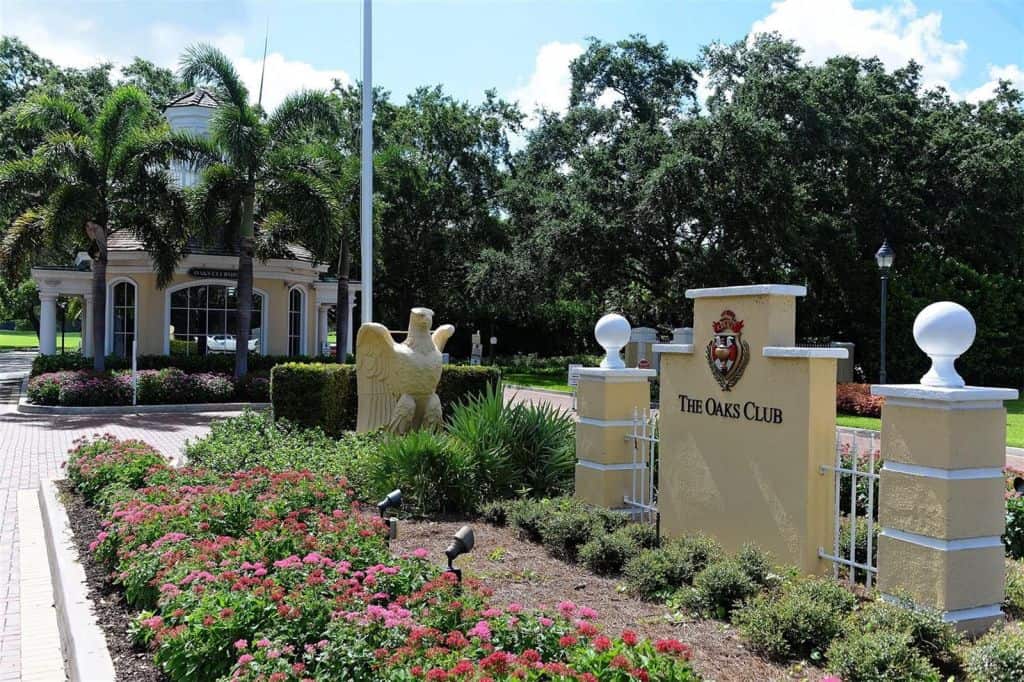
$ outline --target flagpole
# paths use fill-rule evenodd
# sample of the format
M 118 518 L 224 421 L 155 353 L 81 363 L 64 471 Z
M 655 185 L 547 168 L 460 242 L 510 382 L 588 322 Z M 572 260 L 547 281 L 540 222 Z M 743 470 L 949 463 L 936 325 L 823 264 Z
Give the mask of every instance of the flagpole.
M 363 323 L 373 321 L 373 223 L 372 219 L 373 175 L 372 159 L 373 149 L 372 126 L 373 113 L 372 108 L 373 91 L 372 84 L 372 0 L 364 0 L 363 19 L 363 68 L 362 91 L 361 136 L 361 172 L 360 195 L 361 238 L 360 242 L 361 260 L 361 318 Z

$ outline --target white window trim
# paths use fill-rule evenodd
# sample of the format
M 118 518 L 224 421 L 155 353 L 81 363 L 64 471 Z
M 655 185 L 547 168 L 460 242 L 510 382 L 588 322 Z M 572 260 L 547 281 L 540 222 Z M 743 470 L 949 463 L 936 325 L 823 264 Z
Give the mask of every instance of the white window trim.
M 163 340 L 163 355 L 170 355 L 170 299 L 172 294 L 179 290 L 195 286 L 210 285 L 223 285 L 237 288 L 237 280 L 215 279 L 201 279 L 184 282 L 168 287 L 164 291 L 164 317 L 162 334 Z M 264 290 L 254 286 L 252 292 L 262 297 L 259 344 L 259 355 L 268 355 L 266 341 L 269 301 L 269 294 Z
M 290 335 L 291 297 L 292 291 L 298 291 L 301 297 L 300 308 L 299 307 L 300 317 L 299 354 L 304 356 L 308 355 L 307 346 L 307 313 L 306 313 L 308 297 L 305 287 L 301 285 L 294 285 L 289 288 L 287 293 L 286 343 L 286 355 L 290 348 Z
M 123 275 L 107 281 L 106 296 L 106 307 L 105 314 L 106 318 L 104 348 L 104 355 L 110 355 L 113 351 L 114 325 L 113 314 L 114 316 L 113 291 L 117 284 L 128 283 L 134 287 L 134 320 L 132 333 L 134 339 L 138 342 L 139 308 L 139 284 L 133 279 Z M 126 348 L 126 357 L 130 359 L 132 350 Z

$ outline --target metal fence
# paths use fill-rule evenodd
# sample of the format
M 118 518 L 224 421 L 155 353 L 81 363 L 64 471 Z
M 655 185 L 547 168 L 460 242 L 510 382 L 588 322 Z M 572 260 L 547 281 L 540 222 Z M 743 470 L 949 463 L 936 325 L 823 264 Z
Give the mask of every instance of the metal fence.
M 821 466 L 822 476 L 832 472 L 835 498 L 833 513 L 833 543 L 830 554 L 824 547 L 819 548 L 819 556 L 833 562 L 833 576 L 838 579 L 843 575 L 851 585 L 862 578 L 869 589 L 877 579 L 876 548 L 877 496 L 880 462 L 880 444 L 878 433 L 865 431 L 841 431 L 838 435 L 834 466 Z
M 659 524 L 659 516 L 657 506 L 657 482 L 659 439 L 657 414 L 648 409 L 634 408 L 632 432 L 626 435 L 626 439 L 632 446 L 631 486 L 629 494 L 624 497 L 624 503 L 634 514 L 638 521 Z

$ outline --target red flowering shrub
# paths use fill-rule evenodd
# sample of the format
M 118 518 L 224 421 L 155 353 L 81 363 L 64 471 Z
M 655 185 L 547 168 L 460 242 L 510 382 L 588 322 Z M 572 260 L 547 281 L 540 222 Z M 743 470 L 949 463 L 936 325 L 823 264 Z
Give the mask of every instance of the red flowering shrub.
M 236 383 L 230 375 L 217 372 L 199 372 L 187 373 L 177 368 L 142 370 L 138 372 L 138 404 L 181 404 L 229 402 L 237 398 L 257 402 L 269 402 L 269 380 L 264 373 L 248 376 Z M 89 370 L 76 370 L 40 374 L 29 381 L 27 394 L 30 402 L 41 405 L 86 406 L 128 405 L 132 403 L 132 373 L 122 370 L 100 373 Z
M 884 404 L 884 397 L 870 395 L 870 384 L 851 384 L 838 384 L 836 390 L 836 408 L 838 413 L 842 414 L 880 418 L 882 405 Z
M 470 579 L 460 585 L 428 560 L 425 550 L 404 558 L 393 558 L 386 543 L 386 527 L 374 513 L 361 511 L 345 478 L 290 471 L 274 474 L 264 468 L 219 475 L 203 470 L 151 467 L 132 495 L 115 503 L 93 547 L 97 560 L 107 563 L 129 602 L 145 609 L 131 626 L 134 640 L 153 649 L 157 665 L 173 680 L 514 680 L 696 680 L 688 662 L 689 648 L 678 641 L 640 642 L 631 632 L 616 640 L 598 632 L 591 610 L 565 601 L 552 613 L 530 612 L 515 604 L 500 608 L 490 603 L 488 589 Z M 81 483 L 95 488 L 99 471 L 92 456 L 79 449 L 69 465 Z M 121 467 L 141 467 L 122 460 Z
M 39 375 L 29 381 L 27 394 L 30 401 L 37 404 L 72 406 L 91 406 L 124 405 L 131 403 L 132 390 L 130 378 L 123 375 L 106 373 L 97 373 L 89 370 L 65 371 Z
M 90 439 L 80 438 L 75 441 L 66 465 L 69 480 L 88 502 L 93 502 L 101 491 L 115 487 L 136 489 L 142 485 L 147 474 L 156 469 L 165 468 L 167 464 L 164 458 L 147 444 L 137 440 L 122 441 L 109 434 Z

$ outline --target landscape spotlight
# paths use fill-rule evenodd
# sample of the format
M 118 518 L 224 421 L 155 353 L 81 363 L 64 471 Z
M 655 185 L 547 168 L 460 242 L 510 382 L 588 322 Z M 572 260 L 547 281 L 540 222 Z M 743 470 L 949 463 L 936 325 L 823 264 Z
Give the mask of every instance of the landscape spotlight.
M 460 583 L 462 577 L 461 570 L 454 567 L 453 562 L 456 558 L 471 551 L 474 547 L 475 541 L 473 530 L 470 526 L 466 525 L 461 527 L 454 537 L 452 542 L 444 552 L 448 560 L 448 571 L 454 574 Z
M 385 518 L 385 514 L 388 509 L 401 507 L 402 501 L 402 493 L 400 489 L 396 489 L 392 491 L 377 504 L 377 507 L 381 518 Z

